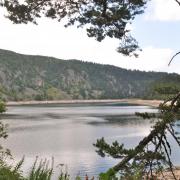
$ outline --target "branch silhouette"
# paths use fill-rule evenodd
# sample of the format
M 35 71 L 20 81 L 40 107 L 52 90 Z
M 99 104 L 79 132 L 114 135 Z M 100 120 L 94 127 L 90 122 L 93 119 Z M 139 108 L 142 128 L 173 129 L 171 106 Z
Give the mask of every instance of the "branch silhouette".
M 178 4 L 180 7 L 180 1 L 176 0 L 175 0 Z
M 180 54 L 180 51 L 176 53 L 171 59 L 168 64 L 169 67 L 171 63 L 176 56 Z

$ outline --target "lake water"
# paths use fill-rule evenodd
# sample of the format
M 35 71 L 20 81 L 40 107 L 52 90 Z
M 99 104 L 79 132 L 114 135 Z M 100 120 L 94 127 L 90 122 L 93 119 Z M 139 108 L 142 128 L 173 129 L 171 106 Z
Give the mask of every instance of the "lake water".
M 37 155 L 39 159 L 44 158 L 51 159 L 53 156 L 55 160 L 55 169 L 56 173 L 60 167 L 56 165 L 61 164 L 65 164 L 62 168 L 67 168 L 72 177 L 76 176 L 78 174 L 83 176 L 86 174 L 91 175 L 97 175 L 101 172 L 103 172 L 117 163 L 119 161 L 109 158 L 102 158 L 98 156 L 93 145 L 98 138 L 104 137 L 109 142 L 116 140 L 123 143 L 128 147 L 131 147 L 137 144 L 143 137 L 149 133 L 152 124 L 147 120 L 142 120 L 134 116 L 134 112 L 156 112 L 156 109 L 146 106 L 128 105 L 124 103 L 119 104 L 117 103 L 110 103 L 106 104 L 81 104 L 61 105 L 57 104 L 51 105 L 14 106 L 8 107 L 7 115 L 3 117 L 3 121 L 9 124 L 9 136 L 3 145 L 11 150 L 13 156 L 16 161 L 21 159 L 25 154 L 25 164 L 24 168 L 28 171 Z M 175 163 L 180 164 L 180 157 L 177 157 L 179 150 L 175 145 L 174 147 L 176 158 Z

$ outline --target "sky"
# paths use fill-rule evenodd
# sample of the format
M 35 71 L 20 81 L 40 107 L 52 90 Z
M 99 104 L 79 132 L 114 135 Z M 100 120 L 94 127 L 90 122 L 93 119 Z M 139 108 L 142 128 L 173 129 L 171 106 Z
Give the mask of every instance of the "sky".
M 171 58 L 176 52 L 180 51 L 180 6 L 173 0 L 152 0 L 148 3 L 144 14 L 137 17 L 133 23 L 129 27 L 132 31 L 133 38 L 135 37 L 143 51 L 139 53 L 139 58 L 126 57 L 116 52 L 119 42 L 119 40 L 107 38 L 102 42 L 97 42 L 95 39 L 87 37 L 85 29 L 78 29 L 75 27 L 64 28 L 63 24 L 54 20 L 43 18 L 38 21 L 38 25 L 30 24 L 26 25 L 24 24 L 16 25 L 14 24 L 3 16 L 4 13 L 2 8 L 0 14 L 0 49 L 5 49 L 14 51 L 23 54 L 51 56 L 61 59 L 76 59 L 86 61 L 113 65 L 128 69 L 133 69 L 147 71 L 152 71 L 175 72 L 180 74 L 180 56 L 177 56 L 172 63 L 170 67 L 168 67 L 168 63 Z

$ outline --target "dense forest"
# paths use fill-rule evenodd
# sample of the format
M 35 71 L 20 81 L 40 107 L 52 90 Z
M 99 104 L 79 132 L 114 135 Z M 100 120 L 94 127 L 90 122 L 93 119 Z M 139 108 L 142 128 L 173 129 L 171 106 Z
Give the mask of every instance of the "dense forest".
M 24 55 L 5 50 L 0 50 L 0 90 L 1 98 L 6 101 L 11 100 L 11 101 L 26 100 L 48 100 L 71 99 L 86 99 L 129 98 L 162 98 L 156 93 L 154 93 L 154 89 L 161 84 L 169 86 L 174 84 L 178 85 L 180 81 L 180 76 L 177 74 L 171 74 L 155 72 L 143 72 L 135 70 L 128 70 L 109 65 L 98 64 L 76 60 L 63 60 L 50 57 L 40 56 Z

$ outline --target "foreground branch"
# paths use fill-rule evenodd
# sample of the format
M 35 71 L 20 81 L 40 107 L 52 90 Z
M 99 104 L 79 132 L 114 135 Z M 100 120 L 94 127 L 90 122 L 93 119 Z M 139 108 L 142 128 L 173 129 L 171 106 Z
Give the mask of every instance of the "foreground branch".
M 180 115 L 180 92 L 172 98 L 159 105 L 159 113 L 154 117 L 157 121 L 148 136 L 144 137 L 134 149 L 128 149 L 124 148 L 123 144 L 120 145 L 117 141 L 113 142 L 111 146 L 105 142 L 104 138 L 98 140 L 94 146 L 98 149 L 97 152 L 103 157 L 108 154 L 114 158 L 118 158 L 122 160 L 109 170 L 106 174 L 111 176 L 119 172 L 123 174 L 124 171 L 128 175 L 127 171 L 133 171 L 134 166 L 141 168 L 142 176 L 143 176 L 147 173 L 149 178 L 149 172 L 151 172 L 151 178 L 158 172 L 159 172 L 166 166 L 170 167 L 170 170 L 175 180 L 176 179 L 175 175 L 173 171 L 173 165 L 170 158 L 171 154 L 171 147 L 168 141 L 167 132 L 169 132 L 175 140 L 180 147 L 180 142 L 179 138 L 173 128 L 173 126 Z M 143 118 L 147 118 L 150 116 L 145 117 L 145 114 L 141 113 L 137 113 Z M 150 149 L 147 147 L 151 147 Z
M 112 168 L 115 172 L 117 172 L 126 166 L 127 163 L 132 159 L 139 153 L 141 153 L 144 149 L 154 138 L 155 136 L 156 138 L 159 134 L 159 128 L 161 128 L 165 129 L 165 128 L 167 124 L 164 124 L 162 121 L 155 129 L 150 132 L 150 134 L 141 141 L 140 142 L 136 147 L 133 152 L 133 153 L 128 156 L 127 156 L 119 163 Z

